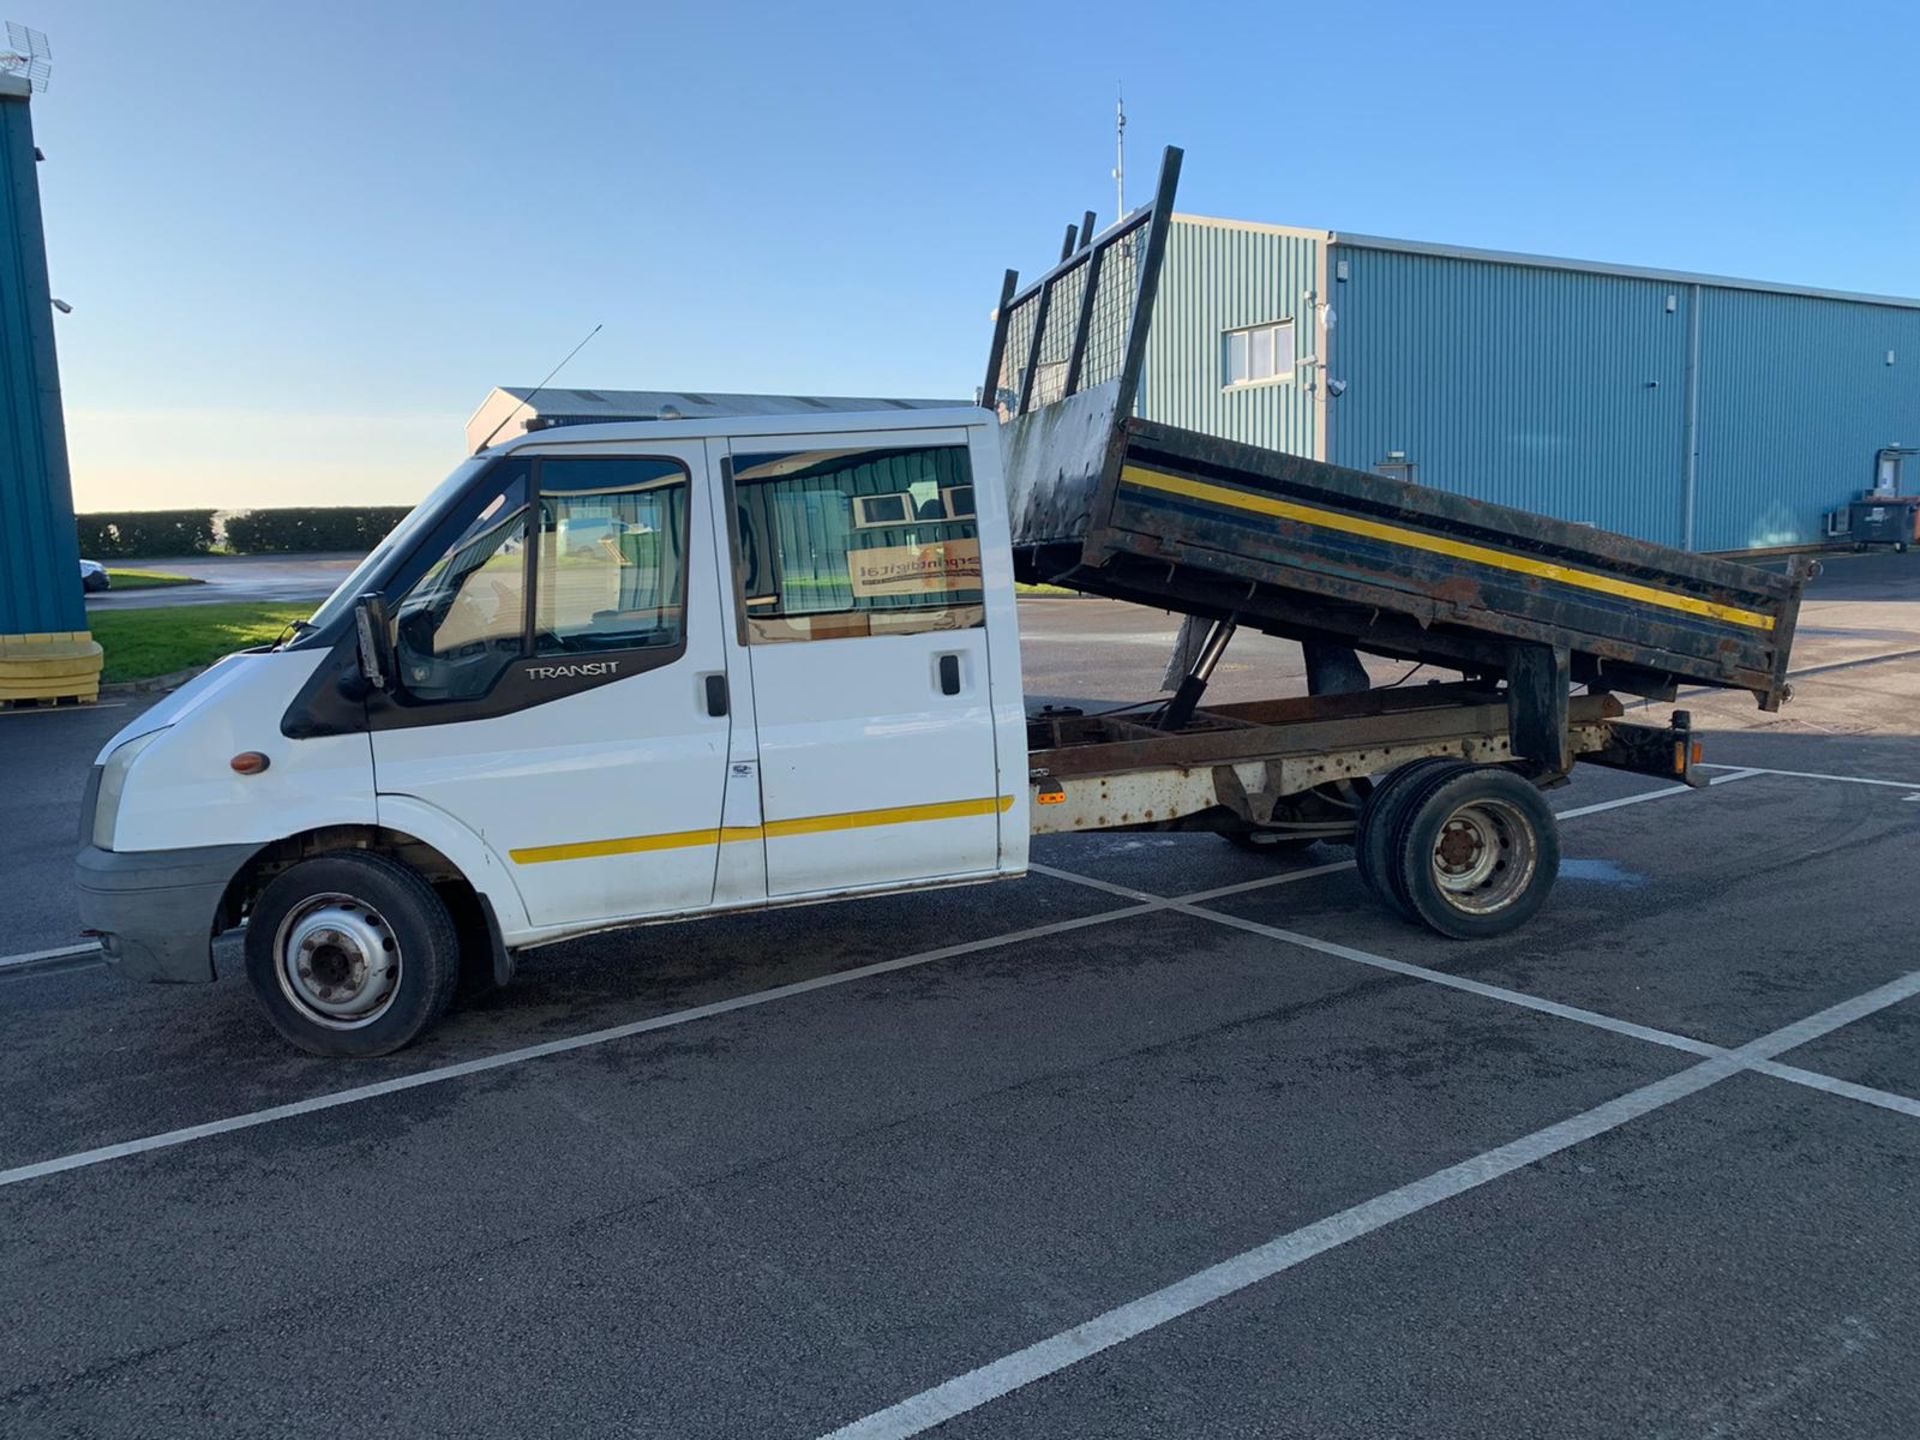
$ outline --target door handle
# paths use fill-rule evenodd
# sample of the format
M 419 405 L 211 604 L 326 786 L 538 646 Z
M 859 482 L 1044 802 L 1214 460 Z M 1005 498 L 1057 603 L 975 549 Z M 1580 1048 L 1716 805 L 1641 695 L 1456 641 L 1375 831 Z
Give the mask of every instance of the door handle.
M 729 710 L 729 695 L 726 677 L 718 673 L 704 676 L 705 703 L 707 714 L 711 717 L 725 717 Z
M 939 656 L 938 662 L 938 673 L 940 690 L 943 695 L 952 696 L 960 694 L 961 683 L 960 656 L 950 653 Z

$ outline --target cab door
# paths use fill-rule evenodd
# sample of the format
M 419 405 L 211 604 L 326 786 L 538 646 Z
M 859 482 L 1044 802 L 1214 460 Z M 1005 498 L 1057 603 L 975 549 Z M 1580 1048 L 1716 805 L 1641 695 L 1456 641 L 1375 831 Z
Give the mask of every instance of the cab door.
M 1013 803 L 999 782 L 990 691 L 980 538 L 965 432 L 956 430 L 732 439 L 728 482 L 738 634 L 751 672 L 768 896 L 779 898 L 983 874 L 997 867 L 1000 819 Z
M 555 446 L 549 454 L 510 455 L 428 543 L 389 596 L 396 686 L 370 702 L 375 770 L 383 817 L 415 803 L 435 808 L 481 838 L 521 891 L 533 927 L 550 928 L 701 908 L 712 902 L 732 715 L 704 445 Z

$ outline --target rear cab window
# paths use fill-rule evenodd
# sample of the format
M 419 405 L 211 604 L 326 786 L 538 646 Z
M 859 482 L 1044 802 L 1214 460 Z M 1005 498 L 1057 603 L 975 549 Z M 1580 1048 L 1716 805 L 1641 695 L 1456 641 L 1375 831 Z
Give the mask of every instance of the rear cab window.
M 734 454 L 731 463 L 735 565 L 746 644 L 777 644 L 861 636 L 975 628 L 985 624 L 980 545 L 967 449 L 959 446 L 761 451 Z

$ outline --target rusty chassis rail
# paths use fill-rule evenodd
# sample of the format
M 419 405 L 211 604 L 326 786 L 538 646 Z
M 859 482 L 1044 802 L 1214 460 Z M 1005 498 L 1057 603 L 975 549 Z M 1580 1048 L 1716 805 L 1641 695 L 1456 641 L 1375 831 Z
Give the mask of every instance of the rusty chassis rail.
M 1053 710 L 1028 717 L 1034 834 L 1097 830 L 1216 830 L 1277 829 L 1336 838 L 1351 831 L 1354 816 L 1338 813 L 1338 784 L 1365 779 L 1427 756 L 1448 756 L 1474 763 L 1514 765 L 1544 787 L 1561 783 L 1575 759 L 1697 785 L 1699 752 L 1684 711 L 1666 728 L 1624 722 L 1621 702 L 1609 692 L 1565 697 L 1565 724 L 1556 747 L 1567 757 L 1564 765 L 1541 764 L 1515 745 L 1514 731 L 1530 723 L 1506 692 L 1464 681 L 1397 690 L 1220 705 L 1196 711 L 1188 727 L 1171 732 L 1156 727 L 1151 716 L 1134 713 L 1084 714 Z

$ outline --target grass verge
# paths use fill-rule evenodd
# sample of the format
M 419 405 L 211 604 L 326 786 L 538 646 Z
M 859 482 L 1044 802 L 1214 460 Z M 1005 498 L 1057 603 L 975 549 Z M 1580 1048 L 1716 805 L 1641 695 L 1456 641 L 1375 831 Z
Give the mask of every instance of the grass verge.
M 1016 583 L 1016 593 L 1021 596 L 1045 596 L 1068 597 L 1076 596 L 1082 593 L 1063 587 L 1046 584 L 1038 584 Z
M 269 605 L 234 603 L 91 612 L 88 618 L 91 631 L 104 650 L 103 682 L 118 683 L 151 678 L 210 663 L 233 651 L 274 641 L 291 621 L 307 618 L 314 607 L 310 604 Z
M 204 584 L 202 579 L 162 572 L 128 569 L 109 568 L 108 572 L 113 591 L 128 591 Z

